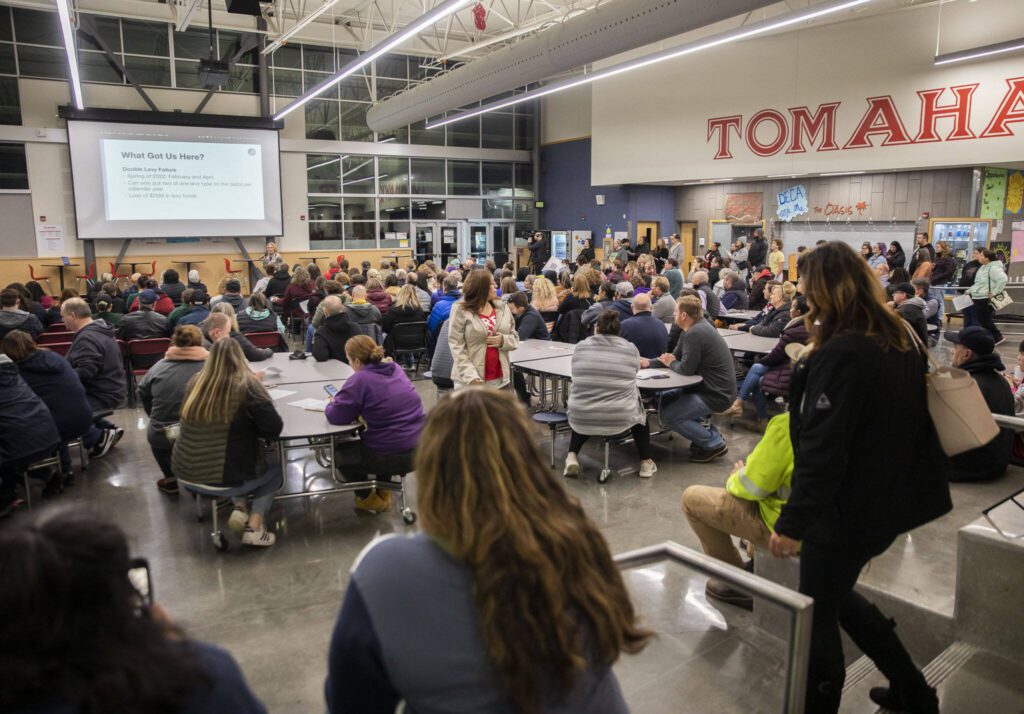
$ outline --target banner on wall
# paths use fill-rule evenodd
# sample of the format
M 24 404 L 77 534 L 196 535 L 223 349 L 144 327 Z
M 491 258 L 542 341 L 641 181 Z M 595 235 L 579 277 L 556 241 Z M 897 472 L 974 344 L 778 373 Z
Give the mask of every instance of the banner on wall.
M 760 222 L 762 218 L 763 192 L 752 192 L 751 193 L 727 194 L 725 200 L 725 219 L 730 222 L 747 224 Z
M 803 185 L 797 185 L 777 194 L 777 215 L 779 220 L 787 222 L 791 221 L 794 217 L 806 214 L 808 213 L 807 191 Z
M 1007 171 L 1003 169 L 986 168 L 982 188 L 980 217 L 995 220 L 1002 220 L 1005 202 L 1007 181 Z
M 1020 215 L 1024 206 L 1024 176 L 1021 171 L 1012 171 L 1008 173 L 1005 204 L 1005 210 L 1007 213 Z

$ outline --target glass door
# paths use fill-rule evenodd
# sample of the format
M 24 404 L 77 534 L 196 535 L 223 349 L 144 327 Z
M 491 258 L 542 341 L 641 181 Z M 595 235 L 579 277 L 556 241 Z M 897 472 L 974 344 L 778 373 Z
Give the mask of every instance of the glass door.
M 450 261 L 459 256 L 458 226 L 454 224 L 439 224 L 438 227 L 439 252 L 440 260 L 436 261 L 439 268 L 444 269 Z
M 497 267 L 500 267 L 510 260 L 510 247 L 512 244 L 512 240 L 514 224 L 508 223 L 506 224 L 492 224 L 492 240 L 491 253 Z
M 435 260 L 438 253 L 436 244 L 438 233 L 435 226 L 431 224 L 417 224 L 415 227 L 415 260 L 418 265 L 430 260 Z
M 469 231 L 470 237 L 469 254 L 475 258 L 478 264 L 483 264 L 488 258 L 490 252 L 489 239 L 489 226 L 486 224 L 471 224 Z

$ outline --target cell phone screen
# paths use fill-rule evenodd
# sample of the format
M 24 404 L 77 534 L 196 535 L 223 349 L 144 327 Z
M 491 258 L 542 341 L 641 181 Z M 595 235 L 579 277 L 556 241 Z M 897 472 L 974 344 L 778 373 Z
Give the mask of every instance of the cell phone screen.
M 132 562 L 127 574 L 130 582 L 140 597 L 142 610 L 146 611 L 151 607 L 153 600 L 153 593 L 151 576 L 148 564 L 145 560 L 138 559 Z
M 324 386 L 324 389 L 329 396 L 333 398 L 338 392 L 338 388 L 333 385 L 329 384 Z

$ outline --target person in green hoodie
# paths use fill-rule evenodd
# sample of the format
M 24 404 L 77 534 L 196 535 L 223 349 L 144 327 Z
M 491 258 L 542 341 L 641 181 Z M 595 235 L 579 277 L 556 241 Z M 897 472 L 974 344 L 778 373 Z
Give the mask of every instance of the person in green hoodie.
M 182 301 L 167 317 L 167 327 L 169 331 L 173 332 L 178 320 L 188 311 L 189 307 L 188 302 L 196 290 L 193 288 L 186 288 L 181 294 Z
M 789 434 L 789 413 L 784 413 L 770 420 L 763 437 L 745 461 L 738 461 L 724 488 L 695 485 L 684 490 L 682 498 L 682 509 L 692 528 L 700 540 L 704 553 L 736 567 L 746 567 L 732 540 L 733 535 L 745 539 L 752 545 L 768 546 L 774 525 L 789 496 L 791 476 L 794 468 L 794 454 Z M 752 597 L 712 577 L 706 585 L 706 596 L 752 610 Z
M 102 320 L 115 327 L 119 325 L 124 315 L 119 313 L 111 312 L 111 308 L 113 303 L 111 296 L 106 293 L 101 292 L 97 297 L 94 303 L 94 307 L 93 320 Z

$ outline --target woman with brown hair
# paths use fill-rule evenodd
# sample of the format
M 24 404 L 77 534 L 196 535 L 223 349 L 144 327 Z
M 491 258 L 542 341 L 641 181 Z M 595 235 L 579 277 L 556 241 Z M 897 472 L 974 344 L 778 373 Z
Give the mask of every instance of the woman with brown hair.
M 315 308 L 315 303 L 312 299 L 315 294 L 315 286 L 306 269 L 300 266 L 294 270 L 289 284 L 280 300 L 283 310 L 283 314 L 288 317 L 302 317 L 313 312 Z M 302 308 L 305 302 L 305 309 Z
M 472 384 L 483 384 L 496 388 L 503 388 L 512 380 L 508 353 L 518 347 L 519 341 L 513 316 L 506 303 L 497 298 L 493 278 L 488 270 L 470 270 L 463 287 L 463 299 L 453 306 L 450 315 L 449 343 L 453 360 L 452 378 L 456 388 Z
M 622 653 L 638 653 L 646 644 L 651 634 L 639 626 L 627 589 L 599 530 L 546 465 L 533 439 L 529 420 L 510 394 L 465 388 L 446 397 L 431 411 L 414 459 L 419 487 L 418 504 L 423 533 L 411 536 L 375 540 L 358 558 L 331 642 L 326 690 L 328 710 L 333 714 L 392 711 L 403 698 L 409 711 L 435 710 L 442 701 L 446 711 L 620 713 L 628 710 L 611 667 Z
M 951 510 L 948 482 L 949 467 L 928 412 L 926 390 L 927 357 L 915 347 L 907 325 L 885 305 L 884 292 L 869 267 L 848 245 L 835 241 L 803 254 L 800 272 L 809 308 L 804 322 L 810 327 L 812 353 L 793 368 L 790 397 L 790 433 L 795 456 L 791 495 L 775 525 L 770 545 L 776 558 L 800 554 L 800 592 L 815 598 L 805 710 L 825 714 L 838 711 L 846 672 L 839 626 L 889 679 L 890 687 L 871 689 L 871 699 L 886 709 L 923 713 L 938 712 L 938 699 L 894 632 L 895 623 L 853 589 L 861 571 L 870 560 L 886 551 L 898 536 Z M 889 450 L 883 460 L 864 444 L 888 442 L 894 433 L 900 435 L 900 448 Z

